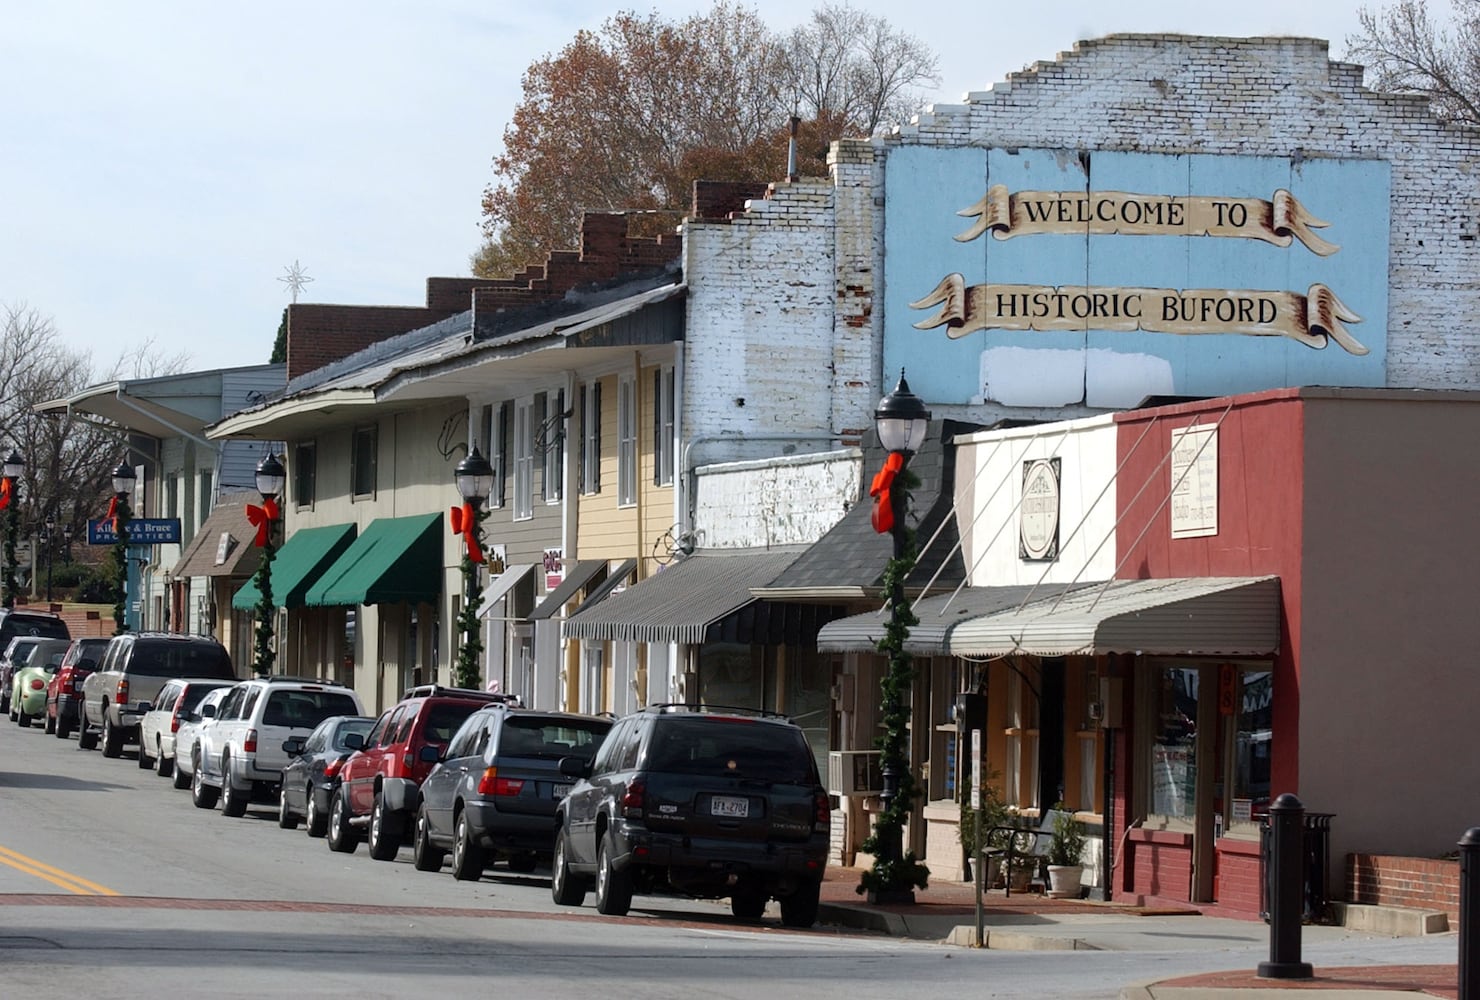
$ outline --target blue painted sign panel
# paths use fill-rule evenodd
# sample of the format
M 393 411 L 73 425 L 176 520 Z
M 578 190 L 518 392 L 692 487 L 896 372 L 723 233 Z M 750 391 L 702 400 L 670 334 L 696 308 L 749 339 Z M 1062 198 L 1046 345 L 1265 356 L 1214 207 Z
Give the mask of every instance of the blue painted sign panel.
M 1380 386 L 1386 383 L 1388 255 L 1390 167 L 1381 161 L 1070 151 L 904 147 L 890 152 L 885 181 L 884 366 L 888 382 L 905 367 L 912 389 L 932 402 L 963 404 L 993 402 L 1009 406 L 1125 408 L 1150 395 L 1215 395 L 1305 384 Z
M 131 518 L 126 528 L 129 543 L 143 545 L 179 543 L 181 538 L 181 521 L 177 518 Z M 87 539 L 90 545 L 114 545 L 117 540 L 112 519 L 101 518 L 88 520 Z

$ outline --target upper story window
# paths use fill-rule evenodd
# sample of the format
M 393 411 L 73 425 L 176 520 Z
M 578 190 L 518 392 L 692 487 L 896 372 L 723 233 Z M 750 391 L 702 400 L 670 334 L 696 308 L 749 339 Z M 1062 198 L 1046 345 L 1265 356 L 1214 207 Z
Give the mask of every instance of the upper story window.
M 654 485 L 671 485 L 674 479 L 675 459 L 675 399 L 674 370 L 670 367 L 657 369 L 654 374 Z
M 198 499 L 196 511 L 197 517 L 197 526 L 204 521 L 209 512 L 213 509 L 214 505 L 213 487 L 214 483 L 212 471 L 204 470 L 198 474 Z
M 180 516 L 180 476 L 170 474 L 166 480 L 166 505 L 165 518 L 176 518 Z
M 377 483 L 376 474 L 378 428 L 373 425 L 355 429 L 353 433 L 351 464 L 352 493 L 354 497 L 374 497 Z
M 581 419 L 580 492 L 584 494 L 600 493 L 601 423 L 601 382 L 595 381 L 581 386 L 579 403 Z
M 487 456 L 494 473 L 492 489 L 486 505 L 491 509 L 502 508 L 505 503 L 508 459 L 509 409 L 507 402 L 484 407 L 481 434 L 485 444 Z
M 316 461 L 316 448 L 313 442 L 297 444 L 294 449 L 293 460 L 293 500 L 298 508 L 312 507 L 315 501 Z
M 514 519 L 526 519 L 532 517 L 534 458 L 534 416 L 532 400 L 522 400 L 515 406 L 514 431 Z
M 565 399 L 563 390 L 544 396 L 545 406 L 540 411 L 542 418 L 540 431 L 535 443 L 537 451 L 541 452 L 543 464 L 543 494 L 546 502 L 556 502 L 562 498 L 565 449 L 564 431 L 565 427 Z
M 637 429 L 635 380 L 625 376 L 618 379 L 617 421 L 618 425 L 618 504 L 623 505 L 636 504 L 637 464 Z

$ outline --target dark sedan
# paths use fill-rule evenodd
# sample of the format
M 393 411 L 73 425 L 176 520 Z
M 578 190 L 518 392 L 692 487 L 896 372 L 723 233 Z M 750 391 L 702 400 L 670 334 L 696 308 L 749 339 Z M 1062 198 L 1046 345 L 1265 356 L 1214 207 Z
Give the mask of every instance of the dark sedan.
M 439 870 L 450 848 L 454 878 L 475 881 L 493 860 L 504 859 L 512 871 L 528 872 L 554 851 L 555 809 L 571 784 L 558 770 L 561 758 L 592 759 L 613 722 L 610 718 L 496 706 L 473 713 L 453 737 L 440 763 L 422 783 L 413 844 L 415 866 L 422 871 Z
M 279 801 L 279 826 L 286 829 L 296 828 L 300 818 L 305 819 L 308 836 L 323 837 L 327 830 L 330 803 L 339 784 L 339 770 L 344 761 L 356 750 L 362 747 L 366 736 L 375 722 L 373 717 L 340 715 L 326 718 L 307 736 L 293 736 L 283 742 L 283 749 L 292 759 L 284 769 Z

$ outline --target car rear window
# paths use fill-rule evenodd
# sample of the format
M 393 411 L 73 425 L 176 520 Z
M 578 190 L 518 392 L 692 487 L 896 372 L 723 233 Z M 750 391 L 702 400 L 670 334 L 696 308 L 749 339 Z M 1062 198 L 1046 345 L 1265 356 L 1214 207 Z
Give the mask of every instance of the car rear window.
M 499 755 L 552 759 L 570 756 L 591 760 L 612 724 L 609 720 L 542 719 L 537 717 L 511 716 L 504 721 L 498 749 Z
M 210 692 L 230 685 L 224 684 L 217 685 L 207 684 L 189 684 L 183 693 L 179 703 L 176 708 L 182 711 L 194 711 Z
M 781 783 L 812 784 L 815 772 L 811 751 L 800 729 L 743 720 L 668 719 L 656 727 L 644 766 L 650 770 L 690 774 L 723 774 L 766 779 Z
M 70 633 L 64 620 L 47 616 L 29 616 L 13 614 L 7 617 L 0 635 L 9 636 L 23 635 L 53 638 L 70 639 Z
M 142 639 L 135 642 L 127 672 L 144 676 L 178 677 L 193 676 L 230 678 L 234 673 L 229 657 L 224 648 L 213 643 L 179 642 L 167 640 L 155 641 Z
M 262 724 L 266 726 L 282 726 L 300 728 L 313 728 L 326 719 L 336 715 L 357 714 L 359 707 L 348 693 L 335 690 L 275 690 L 270 693 L 263 713 Z
M 422 728 L 422 739 L 427 742 L 445 744 L 449 742 L 452 736 L 472 713 L 483 707 L 483 703 L 445 702 L 438 702 L 431 705 L 425 716 L 425 723 Z

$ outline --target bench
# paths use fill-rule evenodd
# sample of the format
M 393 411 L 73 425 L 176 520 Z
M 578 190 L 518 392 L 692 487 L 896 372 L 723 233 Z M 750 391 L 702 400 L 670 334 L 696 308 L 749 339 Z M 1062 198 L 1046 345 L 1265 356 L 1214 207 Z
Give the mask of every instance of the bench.
M 1003 864 L 1005 895 L 1011 895 L 1013 868 L 1025 865 L 1031 865 L 1030 879 L 1041 880 L 1041 867 L 1046 860 L 1057 817 L 1073 813 L 1050 809 L 1043 812 L 1036 827 L 1023 822 L 992 827 L 985 832 L 986 845 L 981 849 L 982 859 L 997 857 Z

